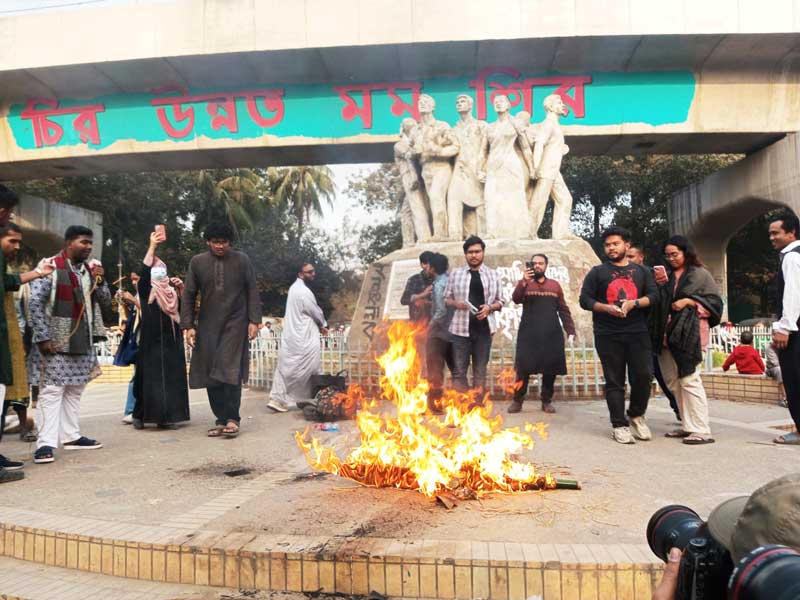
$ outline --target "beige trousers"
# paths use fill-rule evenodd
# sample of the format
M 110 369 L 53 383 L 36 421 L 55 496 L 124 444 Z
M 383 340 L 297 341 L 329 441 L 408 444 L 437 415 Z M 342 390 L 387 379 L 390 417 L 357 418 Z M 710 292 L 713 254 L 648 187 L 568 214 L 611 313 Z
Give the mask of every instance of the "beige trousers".
M 699 368 L 692 374 L 681 379 L 678 375 L 678 368 L 673 356 L 668 348 L 663 348 L 658 358 L 661 371 L 667 386 L 674 395 L 682 418 L 682 427 L 684 431 L 704 437 L 711 437 L 711 431 L 709 423 L 708 402 L 707 396 L 703 386 Z

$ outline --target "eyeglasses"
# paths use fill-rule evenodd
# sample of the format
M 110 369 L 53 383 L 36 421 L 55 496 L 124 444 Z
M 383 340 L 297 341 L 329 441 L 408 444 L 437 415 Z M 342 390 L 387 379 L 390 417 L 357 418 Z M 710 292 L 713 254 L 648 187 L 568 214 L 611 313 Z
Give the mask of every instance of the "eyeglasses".
M 311 274 L 315 273 L 315 269 L 310 269 L 312 270 L 305 270 L 301 272 L 304 274 Z
M 671 253 L 665 253 L 665 258 L 670 259 L 680 258 L 679 257 L 683 254 L 680 252 L 675 252 Z

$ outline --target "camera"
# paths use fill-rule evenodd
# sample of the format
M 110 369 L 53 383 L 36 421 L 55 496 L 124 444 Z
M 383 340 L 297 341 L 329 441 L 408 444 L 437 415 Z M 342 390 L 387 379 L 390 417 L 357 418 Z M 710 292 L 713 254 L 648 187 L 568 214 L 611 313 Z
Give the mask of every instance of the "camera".
M 706 523 L 690 508 L 679 505 L 670 505 L 656 511 L 649 521 L 646 533 L 649 546 L 660 559 L 666 562 L 671 548 L 675 547 L 684 550 L 679 569 L 676 600 L 787 600 L 800 598 L 800 553 L 785 546 L 765 546 L 757 548 L 745 556 L 735 567 L 730 553 L 711 533 Z

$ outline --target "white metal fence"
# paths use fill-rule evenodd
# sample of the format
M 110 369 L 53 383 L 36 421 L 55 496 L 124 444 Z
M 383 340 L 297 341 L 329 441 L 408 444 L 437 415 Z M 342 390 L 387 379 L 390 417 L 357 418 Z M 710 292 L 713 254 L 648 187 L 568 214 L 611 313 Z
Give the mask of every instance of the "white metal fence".
M 321 338 L 322 372 L 334 374 L 344 370 L 349 381 L 360 384 L 369 393 L 377 392 L 381 371 L 375 359 L 376 355 L 367 345 L 349 344 L 347 338 L 338 332 Z M 603 380 L 601 365 L 592 343 L 582 342 L 573 346 L 566 346 L 567 375 L 557 378 L 556 388 L 575 397 L 596 396 L 602 393 Z M 250 342 L 250 386 L 269 390 L 277 363 L 277 358 L 281 343 L 280 332 L 272 331 L 258 337 Z M 754 346 L 763 354 L 771 339 L 771 329 L 759 326 L 751 328 L 745 327 L 718 327 L 711 330 L 709 349 L 729 354 L 738 343 L 742 331 L 752 331 L 754 335 Z M 497 345 L 492 348 L 488 381 L 491 393 L 498 392 L 513 382 L 513 371 L 516 343 Z M 119 339 L 117 335 L 96 347 L 101 364 L 111 364 Z M 713 366 L 712 352 L 708 352 L 704 370 L 711 370 Z M 187 347 L 187 362 L 192 351 Z

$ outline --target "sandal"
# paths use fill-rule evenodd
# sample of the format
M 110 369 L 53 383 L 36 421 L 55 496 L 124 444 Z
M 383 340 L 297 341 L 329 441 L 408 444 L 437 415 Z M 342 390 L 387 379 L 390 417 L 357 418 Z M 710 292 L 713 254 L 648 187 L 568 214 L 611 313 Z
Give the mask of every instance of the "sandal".
M 777 444 L 786 445 L 800 445 L 800 435 L 796 432 L 792 432 L 790 433 L 781 435 L 774 439 L 773 443 Z
M 218 425 L 208 430 L 207 435 L 209 437 L 220 437 L 224 431 L 224 427 L 222 425 Z
M 704 438 L 694 434 L 691 434 L 683 440 L 683 444 L 692 445 L 698 445 L 711 444 L 716 442 L 713 438 Z
M 671 431 L 664 434 L 666 438 L 688 438 L 691 434 L 681 429 L 676 429 Z
M 239 432 L 239 426 L 233 421 L 229 421 L 222 431 L 223 435 L 229 438 L 234 438 L 238 436 Z
M 30 430 L 26 430 L 20 433 L 20 439 L 24 442 L 30 443 L 37 441 L 38 437 L 37 434 Z

